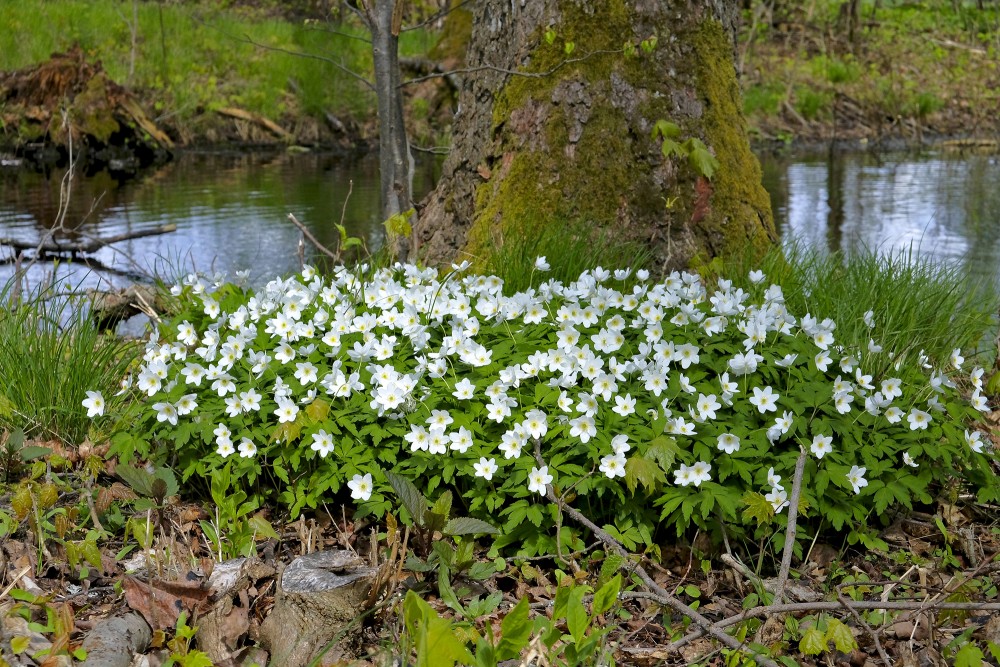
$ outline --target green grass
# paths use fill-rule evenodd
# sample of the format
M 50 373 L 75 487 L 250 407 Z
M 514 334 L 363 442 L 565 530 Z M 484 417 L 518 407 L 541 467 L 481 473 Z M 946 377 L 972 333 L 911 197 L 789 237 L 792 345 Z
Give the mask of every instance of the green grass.
M 16 304 L 13 299 L 13 282 L 0 286 L 0 430 L 21 430 L 30 438 L 46 440 L 57 439 L 75 446 L 84 440 L 92 423 L 82 405 L 87 390 L 102 390 L 111 410 L 116 403 L 114 396 L 130 365 L 142 349 L 135 344 L 101 332 L 95 327 L 79 300 L 69 300 L 50 289 L 23 295 Z
M 1000 300 L 996 287 L 991 283 L 975 279 L 961 268 L 919 258 L 912 253 L 888 256 L 868 251 L 847 255 L 804 248 L 794 245 L 772 249 L 761 261 L 753 262 L 747 258 L 732 259 L 719 273 L 746 289 L 750 288 L 748 272 L 756 267 L 766 272 L 767 282 L 781 285 L 790 311 L 797 314 L 809 313 L 820 319 L 830 317 L 838 324 L 834 334 L 836 342 L 866 351 L 872 338 L 885 349 L 878 355 L 866 355 L 874 370 L 881 370 L 898 361 L 914 362 L 921 350 L 941 366 L 947 366 L 950 355 L 955 348 L 978 351 L 981 357 L 974 362 L 987 367 L 994 351 L 984 349 L 983 342 L 997 330 L 996 315 Z M 864 323 L 864 313 L 874 311 L 875 328 L 871 329 Z
M 482 272 L 504 279 L 504 291 L 509 294 L 527 289 L 551 278 L 568 283 L 575 281 L 583 271 L 599 266 L 609 269 L 624 268 L 640 269 L 647 264 L 651 256 L 649 251 L 639 244 L 619 241 L 610 230 L 598 229 L 582 222 L 545 224 L 538 232 L 528 232 L 516 237 L 508 237 L 503 244 L 492 246 Z M 546 272 L 535 271 L 535 259 L 543 255 L 552 269 Z
M 130 80 L 132 3 L 119 0 L 0 0 L 0 71 L 18 69 L 46 60 L 52 52 L 65 51 L 77 42 L 91 58 L 100 59 L 113 80 L 134 87 L 152 101 L 154 118 L 182 120 L 218 107 L 235 106 L 276 119 L 289 112 L 315 113 L 325 111 L 371 116 L 375 97 L 362 84 L 330 63 L 253 46 L 247 39 L 274 48 L 320 55 L 369 76 L 371 67 L 370 44 L 313 27 L 239 12 L 208 1 L 177 3 L 141 2 L 138 6 L 137 46 L 134 73 Z M 419 30 L 402 33 L 400 54 L 409 55 L 426 52 L 430 45 L 428 33 Z M 366 35 L 360 27 L 345 24 L 336 30 L 358 36 Z

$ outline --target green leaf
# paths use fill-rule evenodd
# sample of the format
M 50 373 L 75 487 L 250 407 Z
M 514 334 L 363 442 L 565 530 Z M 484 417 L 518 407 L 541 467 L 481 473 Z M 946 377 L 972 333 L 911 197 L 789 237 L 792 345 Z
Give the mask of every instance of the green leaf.
M 589 588 L 585 586 L 574 586 L 570 591 L 566 609 L 566 617 L 567 627 L 575 643 L 581 642 L 589 624 L 589 618 L 583 604 L 583 597 L 589 592 Z
M 666 481 L 665 473 L 656 462 L 645 457 L 636 455 L 627 460 L 625 468 L 625 479 L 628 489 L 634 494 L 640 484 L 646 489 L 652 489 Z
M 849 653 L 858 647 L 858 645 L 849 627 L 837 619 L 829 619 L 827 625 L 827 629 L 825 639 L 833 642 L 837 650 L 843 653 Z
M 645 458 L 655 461 L 661 468 L 665 472 L 669 471 L 673 466 L 680 449 L 675 438 L 665 435 L 660 435 L 652 439 L 645 453 Z
M 700 140 L 696 138 L 692 138 L 685 141 L 684 148 L 687 150 L 690 164 L 695 170 L 707 179 L 711 179 L 714 174 L 718 169 L 720 165 L 718 161 L 709 151 L 706 145 Z
M 616 602 L 621 587 L 622 577 L 618 574 L 604 585 L 594 594 L 593 601 L 593 614 L 596 616 L 604 613 L 610 609 Z
M 255 515 L 248 520 L 249 528 L 259 537 L 278 540 L 281 538 L 274 529 L 270 522 L 258 515 Z
M 30 643 L 30 637 L 26 636 L 15 636 L 10 641 L 11 651 L 16 655 L 19 655 L 27 650 Z
M 501 638 L 497 648 L 497 660 L 509 660 L 519 657 L 522 650 L 526 647 L 532 636 L 533 625 L 529 618 L 529 605 L 527 596 L 523 596 L 504 618 L 501 624 Z
M 412 233 L 412 228 L 409 220 L 415 213 L 415 208 L 410 209 L 394 215 L 387 219 L 383 224 L 386 230 L 387 234 L 390 238 L 402 237 L 409 237 Z
M 52 449 L 47 447 L 37 446 L 27 446 L 29 447 L 24 447 L 19 450 L 19 455 L 23 461 L 30 461 L 30 460 L 46 456 L 52 453 Z
M 321 422 L 326 419 L 330 412 L 330 404 L 321 398 L 315 398 L 305 409 L 305 411 L 308 416 L 316 422 Z
M 746 506 L 743 511 L 743 516 L 745 521 L 756 520 L 758 526 L 771 523 L 775 515 L 773 504 L 766 499 L 764 495 L 757 492 L 750 492 L 745 494 L 742 499 Z
M 431 512 L 439 515 L 447 520 L 450 515 L 452 504 L 452 492 L 445 490 L 434 503 L 431 508 Z
M 425 514 L 427 510 L 428 502 L 425 498 L 408 479 L 390 471 L 386 471 L 386 477 L 388 481 L 417 525 L 423 527 L 425 520 Z
M 653 138 L 661 137 L 664 139 L 675 139 L 679 137 L 681 133 L 680 127 L 674 123 L 660 118 L 655 124 L 653 132 Z
M 119 464 L 115 469 L 116 474 L 135 492 L 140 495 L 148 497 L 152 495 L 152 484 L 154 476 L 145 469 L 125 464 Z
M 417 655 L 417 667 L 453 667 L 456 663 L 471 664 L 476 661 L 464 643 L 454 631 L 452 623 L 440 617 L 430 606 L 411 590 L 407 594 L 404 604 L 404 613 L 409 634 L 414 641 Z
M 484 521 L 475 518 L 467 517 L 457 517 L 448 521 L 441 532 L 449 536 L 465 535 L 488 534 L 499 534 L 499 529 Z
M 983 662 L 984 654 L 975 644 L 970 642 L 964 645 L 956 654 L 954 663 L 955 667 L 981 667 Z
M 214 664 L 210 657 L 204 652 L 197 650 L 192 650 L 177 660 L 180 667 L 213 667 Z
M 799 650 L 806 655 L 819 655 L 827 651 L 827 642 L 825 634 L 815 627 L 810 627 L 802 633 L 802 637 L 799 643 Z

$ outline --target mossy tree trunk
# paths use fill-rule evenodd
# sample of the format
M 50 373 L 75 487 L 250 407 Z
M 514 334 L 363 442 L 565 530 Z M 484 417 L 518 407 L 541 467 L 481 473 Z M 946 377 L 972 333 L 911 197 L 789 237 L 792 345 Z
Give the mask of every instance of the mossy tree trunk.
M 437 189 L 422 203 L 416 233 L 418 253 L 431 264 L 466 258 L 475 262 L 510 237 L 536 233 L 540 226 L 580 221 L 612 229 L 615 238 L 645 243 L 662 269 L 704 265 L 716 257 L 770 245 L 776 237 L 768 197 L 762 187 L 759 164 L 750 150 L 733 60 L 738 4 L 719 0 L 482 0 L 474 5 L 473 33 L 467 56 L 468 74 L 461 94 L 452 147 Z M 681 127 L 681 139 L 699 138 L 719 161 L 719 168 L 709 180 L 684 158 L 664 158 L 652 129 L 661 118 Z

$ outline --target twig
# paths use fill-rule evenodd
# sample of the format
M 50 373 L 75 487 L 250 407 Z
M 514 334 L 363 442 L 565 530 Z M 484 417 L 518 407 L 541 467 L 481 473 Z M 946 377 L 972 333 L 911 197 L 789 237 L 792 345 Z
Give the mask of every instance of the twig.
M 879 633 L 875 631 L 861 615 L 858 611 L 850 606 L 848 601 L 844 596 L 842 591 L 838 585 L 837 592 L 838 600 L 841 604 L 868 633 L 872 638 L 877 651 L 886 667 L 890 667 L 893 664 L 882 645 L 879 638 Z
M 290 212 L 287 217 L 317 249 L 334 260 L 340 260 L 339 255 L 330 250 L 319 242 L 311 232 Z
M 246 34 L 242 40 L 259 48 L 304 58 L 318 60 L 329 64 L 352 77 L 374 92 L 376 87 L 373 82 L 341 63 L 331 58 L 316 54 L 263 44 L 255 41 Z M 228 34 L 229 38 L 238 39 Z
M 466 68 L 459 68 L 409 79 L 401 83 L 400 87 L 411 85 L 435 78 L 442 78 L 458 74 L 467 74 L 485 71 L 530 78 L 547 78 L 565 66 L 571 64 L 584 61 L 596 55 L 620 54 L 622 49 L 602 49 L 590 52 L 577 58 L 571 58 L 563 60 L 548 70 L 540 72 L 527 72 L 503 68 L 490 65 L 484 65 Z
M 921 611 L 929 609 L 967 611 L 989 611 L 1000 612 L 1000 603 L 941 602 L 930 605 L 924 600 L 906 601 L 847 601 L 846 606 L 854 610 Z M 711 624 L 713 629 L 721 630 L 749 619 L 779 613 L 794 613 L 824 611 L 835 611 L 844 608 L 844 603 L 837 601 L 774 604 L 755 607 Z M 667 650 L 676 650 L 703 636 L 705 632 L 701 627 L 667 646 Z M 649 599 L 663 604 L 667 603 L 655 594 L 638 591 L 636 592 L 623 592 L 620 596 L 626 599 Z
M 807 455 L 807 449 L 800 445 L 800 453 L 796 463 L 793 479 L 791 494 L 788 511 L 787 524 L 783 553 L 774 594 L 774 601 L 780 603 L 784 601 L 784 591 L 790 570 L 796 535 L 797 514 L 805 463 Z
M 26 574 L 30 571 L 31 567 L 30 565 L 26 566 L 12 578 L 11 582 L 0 592 L 0 601 L 8 595 L 8 594 Z
M 778 667 L 777 663 L 731 636 L 715 626 L 710 620 L 674 596 L 657 584 L 641 565 L 635 563 L 634 571 L 648 588 L 653 591 L 658 601 L 690 619 L 713 637 L 728 647 L 748 654 L 760 665 L 767 667 Z M 555 494 L 552 485 L 546 485 L 546 497 L 573 519 L 587 528 L 612 551 L 622 557 L 623 565 L 630 562 L 630 553 L 616 540 L 579 511 L 569 505 Z M 535 457 L 540 467 L 545 465 L 536 447 Z

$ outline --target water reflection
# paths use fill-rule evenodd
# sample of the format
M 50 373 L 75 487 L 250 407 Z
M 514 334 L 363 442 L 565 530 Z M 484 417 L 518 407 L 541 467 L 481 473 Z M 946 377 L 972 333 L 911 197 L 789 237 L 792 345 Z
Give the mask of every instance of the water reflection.
M 98 252 L 95 258 L 119 271 L 154 270 L 167 277 L 189 269 L 234 271 L 249 268 L 255 283 L 296 270 L 299 233 L 285 218 L 290 211 L 311 228 L 323 244 L 335 247 L 338 236 L 333 224 L 341 219 L 343 203 L 348 199 L 344 220 L 350 232 L 377 248 L 383 238 L 378 213 L 377 161 L 371 157 L 352 162 L 322 155 L 198 155 L 194 153 L 136 180 L 119 182 L 106 173 L 73 182 L 65 228 L 105 236 L 174 223 L 178 232 L 123 242 Z M 912 250 L 922 256 L 967 263 L 976 273 L 996 279 L 1000 271 L 1000 157 L 938 153 L 919 156 L 856 154 L 814 158 L 763 158 L 764 174 L 781 234 L 815 247 L 853 252 L 867 247 L 886 253 Z M 34 242 L 60 218 L 60 173 L 42 174 L 0 169 L 0 236 Z M 129 281 L 127 276 L 62 267 L 58 274 L 86 287 L 121 285 Z M 418 196 L 433 187 L 440 161 L 419 162 L 413 185 Z M 34 269 L 29 282 L 40 284 L 53 265 L 41 262 Z M 0 282 L 12 274 L 10 263 L 0 266 Z M 10 249 L 0 246 L 0 261 L 11 258 Z
M 255 283 L 297 269 L 296 252 L 300 234 L 285 218 L 290 212 L 310 227 L 321 243 L 334 248 L 339 236 L 333 224 L 343 219 L 349 234 L 363 238 L 374 249 L 382 243 L 382 230 L 379 219 L 377 161 L 369 157 L 354 161 L 323 155 L 205 155 L 189 154 L 136 180 L 118 181 L 106 173 L 74 180 L 64 217 L 69 239 L 84 233 L 96 236 L 111 236 L 176 223 L 175 233 L 120 242 L 93 255 L 99 262 L 125 273 L 157 271 L 164 276 L 191 269 L 228 271 L 249 269 Z M 0 172 L 0 235 L 33 244 L 60 219 L 60 185 L 63 173 L 39 174 L 10 170 Z M 84 287 L 120 285 L 128 281 L 127 275 L 88 271 L 79 267 L 63 267 L 58 275 Z M 437 162 L 421 162 L 414 176 L 414 189 L 419 196 L 431 189 L 436 178 Z M 52 265 L 39 263 L 28 281 L 37 284 Z M 9 262 L 0 268 L 0 282 L 11 275 L 13 269 Z M 10 248 L 0 248 L 0 260 L 11 258 Z
M 1000 161 L 995 155 L 895 155 L 851 154 L 809 159 L 762 158 L 766 187 L 770 193 L 778 227 L 783 238 L 800 240 L 809 246 L 850 253 L 869 248 L 884 253 L 914 252 L 917 256 L 964 263 L 976 274 L 996 280 L 1000 275 Z

